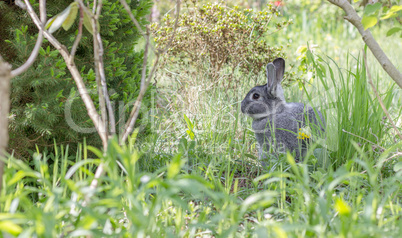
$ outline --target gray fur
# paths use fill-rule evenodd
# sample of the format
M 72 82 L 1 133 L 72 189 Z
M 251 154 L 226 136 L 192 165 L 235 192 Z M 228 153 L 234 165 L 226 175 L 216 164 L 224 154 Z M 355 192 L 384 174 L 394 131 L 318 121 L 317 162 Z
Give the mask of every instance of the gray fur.
M 278 58 L 267 65 L 267 84 L 261 86 L 257 86 L 250 90 L 244 99 L 241 103 L 241 109 L 243 113 L 253 118 L 252 127 L 255 133 L 257 141 L 260 147 L 260 158 L 264 158 L 268 156 L 270 150 L 275 154 L 284 152 L 288 150 L 296 153 L 296 158 L 299 159 L 305 155 L 307 140 L 301 140 L 297 139 L 297 134 L 302 127 L 309 125 L 312 131 L 324 132 L 325 128 L 325 124 L 321 113 L 317 109 L 318 118 L 314 109 L 301 103 L 286 103 L 281 85 L 284 74 L 285 62 L 282 58 Z

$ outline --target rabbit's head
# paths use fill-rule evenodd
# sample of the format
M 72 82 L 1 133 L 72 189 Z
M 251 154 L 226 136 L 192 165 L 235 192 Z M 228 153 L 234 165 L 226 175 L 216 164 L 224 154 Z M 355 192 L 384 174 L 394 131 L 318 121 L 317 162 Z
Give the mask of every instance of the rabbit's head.
M 284 96 L 283 90 L 280 84 L 282 80 L 284 75 L 285 65 L 285 60 L 282 58 L 277 58 L 272 62 L 268 64 L 266 68 L 267 84 L 261 86 L 257 86 L 251 89 L 241 103 L 241 112 L 255 119 L 264 118 L 282 111 L 286 103 Z

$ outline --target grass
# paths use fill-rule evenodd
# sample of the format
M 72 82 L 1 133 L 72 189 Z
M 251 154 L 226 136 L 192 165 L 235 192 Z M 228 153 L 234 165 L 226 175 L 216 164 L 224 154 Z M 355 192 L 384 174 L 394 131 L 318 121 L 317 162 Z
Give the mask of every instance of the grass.
M 288 101 L 301 101 L 317 106 L 327 119 L 326 140 L 315 143 L 311 146 L 307 159 L 297 164 L 291 155 L 284 155 L 276 160 L 270 160 L 264 168 L 258 163 L 256 143 L 250 120 L 241 114 L 239 103 L 256 82 L 235 71 L 236 77 L 245 77 L 237 87 L 223 88 L 218 85 L 211 85 L 203 73 L 187 75 L 179 71 L 162 71 L 159 76 L 159 88 L 151 97 L 153 106 L 143 118 L 141 127 L 150 130 L 149 136 L 143 136 L 141 130 L 133 136 L 126 147 L 119 146 L 115 140 L 111 140 L 106 154 L 84 143 L 73 157 L 68 148 L 55 146 L 55 153 L 37 152 L 32 156 L 30 165 L 9 155 L 6 161 L 3 189 L 0 198 L 0 228 L 2 236 L 9 237 L 207 237 L 398 237 L 401 232 L 402 196 L 401 141 L 396 138 L 368 83 L 360 50 L 352 51 L 345 47 L 360 45 L 358 36 L 350 40 L 340 39 L 339 34 L 345 26 L 327 22 L 334 41 L 326 41 L 318 30 L 315 18 L 304 18 L 285 31 L 294 40 L 314 39 L 321 42 L 322 48 L 307 54 L 307 71 L 314 73 L 312 78 L 305 78 L 304 84 L 296 82 L 284 90 Z M 389 79 L 369 56 L 368 64 L 385 105 L 401 128 L 401 90 L 390 84 Z M 101 162 L 105 163 L 106 172 L 95 191 L 89 189 L 96 167 Z M 332 55 L 333 43 L 345 45 L 336 55 Z M 298 65 L 294 53 L 288 52 L 288 62 Z M 401 62 L 396 53 L 391 55 L 395 63 Z M 92 196 L 89 203 L 84 202 L 86 196 Z M 287 49 L 295 52 L 297 44 Z M 225 80 L 225 73 L 221 73 L 221 80 Z M 297 30 L 297 26 L 304 26 L 303 30 Z M 258 82 L 264 83 L 262 74 Z M 398 46 L 397 40 L 391 39 Z

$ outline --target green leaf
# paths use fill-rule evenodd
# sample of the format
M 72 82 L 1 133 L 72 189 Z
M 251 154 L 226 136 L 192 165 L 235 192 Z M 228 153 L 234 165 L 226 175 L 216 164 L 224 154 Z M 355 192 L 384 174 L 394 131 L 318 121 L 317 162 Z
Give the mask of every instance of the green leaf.
M 173 178 L 178 175 L 181 169 L 184 164 L 185 161 L 181 159 L 182 155 L 180 152 L 179 154 L 175 155 L 171 162 L 170 163 L 167 168 L 167 176 L 169 179 Z
M 314 63 L 314 57 L 311 51 L 309 50 L 311 49 L 307 50 L 306 54 L 307 58 L 307 62 L 310 63 Z
M 74 2 L 70 4 L 70 11 L 67 17 L 64 21 L 62 25 L 63 28 L 66 32 L 72 26 L 77 16 L 78 10 L 78 3 L 76 2 Z
M 342 216 L 347 216 L 351 214 L 351 207 L 341 198 L 337 198 L 335 202 L 335 210 Z
M 36 172 L 29 172 L 21 170 L 14 174 L 14 175 L 12 179 L 11 179 L 7 182 L 7 186 L 10 186 L 20 181 L 24 178 L 27 177 L 31 177 L 35 179 L 39 178 L 40 176 L 40 174 Z
M 194 140 L 195 136 L 194 132 L 193 131 L 194 126 L 193 124 L 188 117 L 184 114 L 183 115 L 183 116 L 187 124 L 188 129 L 186 131 L 188 135 L 189 135 L 191 140 Z
M 388 12 L 388 13 L 381 17 L 380 19 L 382 20 L 389 19 L 389 18 L 397 16 L 398 15 L 394 12 Z
M 45 50 L 41 47 L 39 50 L 39 54 L 43 56 L 46 54 Z
M 82 160 L 74 164 L 68 171 L 65 176 L 65 179 L 70 179 L 70 178 L 76 171 L 77 170 L 82 166 L 88 164 L 100 164 L 100 160 L 98 159 L 85 159 L 87 160 Z
M 0 230 L 8 233 L 15 236 L 19 234 L 23 231 L 22 227 L 16 224 L 11 221 L 0 221 Z
M 394 5 L 396 6 L 392 6 L 389 11 L 395 13 L 402 10 L 402 5 Z
M 399 162 L 395 164 L 394 167 L 394 171 L 397 172 L 401 170 L 402 170 L 402 162 Z
M 363 16 L 362 23 L 363 27 L 364 25 L 364 30 L 368 30 L 367 29 L 374 26 L 378 21 L 377 17 L 367 16 Z
M 50 33 L 52 33 L 59 29 L 63 24 L 70 14 L 72 7 L 73 4 L 70 4 L 67 8 L 60 13 L 53 17 L 54 18 L 49 19 L 47 23 L 45 28 L 49 30 Z
M 402 10 L 402 5 L 394 5 L 396 6 L 392 6 L 386 14 L 381 17 L 381 20 L 383 20 L 391 18 L 397 16 L 397 12 Z
M 387 38 L 388 37 L 396 33 L 397 33 L 397 32 L 402 30 L 402 28 L 398 27 L 394 27 L 390 29 L 386 34 Z
M 377 11 L 382 7 L 382 4 L 379 2 L 378 2 L 374 4 L 369 4 L 365 7 L 364 12 L 364 16 L 368 16 L 373 14 Z
M 93 15 L 91 11 L 88 8 L 84 7 L 85 9 L 83 11 L 83 22 L 84 26 L 88 31 L 89 32 L 93 35 L 92 21 Z M 100 26 L 98 21 L 96 21 L 98 31 L 100 30 Z

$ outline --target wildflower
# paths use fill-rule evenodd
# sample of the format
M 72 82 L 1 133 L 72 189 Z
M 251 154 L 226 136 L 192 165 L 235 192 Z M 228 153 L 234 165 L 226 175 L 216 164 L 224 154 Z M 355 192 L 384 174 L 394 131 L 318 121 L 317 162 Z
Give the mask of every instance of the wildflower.
M 311 131 L 309 127 L 302 127 L 304 128 L 299 128 L 299 130 L 297 138 L 300 139 L 304 140 L 307 139 L 311 138 Z

